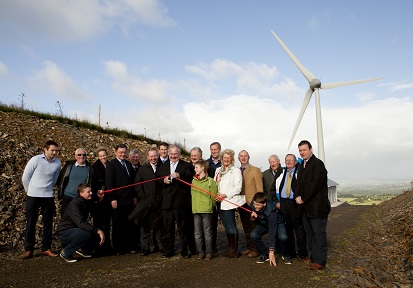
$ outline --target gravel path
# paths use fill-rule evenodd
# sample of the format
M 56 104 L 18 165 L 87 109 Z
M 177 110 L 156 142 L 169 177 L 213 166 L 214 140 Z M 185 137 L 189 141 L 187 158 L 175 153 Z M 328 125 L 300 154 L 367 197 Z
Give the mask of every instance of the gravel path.
M 278 267 L 271 267 L 267 264 L 256 264 L 255 260 L 244 256 L 236 259 L 215 258 L 211 261 L 203 261 L 197 260 L 193 257 L 189 259 L 182 259 L 178 256 L 167 259 L 161 258 L 160 252 L 146 257 L 135 254 L 81 260 L 73 264 L 66 263 L 60 258 L 49 258 L 39 255 L 30 260 L 20 260 L 21 253 L 11 252 L 3 253 L 0 262 L 0 287 L 79 287 L 83 286 L 110 287 L 246 287 L 254 286 L 271 287 L 335 287 L 337 283 L 337 276 L 330 267 L 336 256 L 332 252 L 337 245 L 334 241 L 341 241 L 339 235 L 354 226 L 361 213 L 371 206 L 355 206 L 344 204 L 333 208 L 329 218 L 328 229 L 328 241 L 330 247 L 327 268 L 322 271 L 311 271 L 306 269 L 307 265 L 301 262 L 293 261 L 292 265 L 285 265 L 278 254 Z M 225 239 L 221 239 L 219 244 L 223 247 Z M 35 251 L 35 255 L 41 252 Z

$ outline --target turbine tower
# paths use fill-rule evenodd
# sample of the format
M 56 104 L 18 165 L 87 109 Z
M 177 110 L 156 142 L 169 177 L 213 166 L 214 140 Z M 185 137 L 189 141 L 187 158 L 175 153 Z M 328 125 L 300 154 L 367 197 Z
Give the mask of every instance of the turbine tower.
M 312 96 L 313 92 L 315 92 L 316 115 L 317 131 L 318 157 L 325 163 L 325 156 L 323 134 L 321 114 L 320 100 L 319 89 L 329 89 L 337 87 L 350 85 L 373 81 L 381 80 L 383 78 L 374 78 L 363 80 L 359 80 L 344 82 L 336 82 L 332 83 L 322 84 L 320 80 L 315 77 L 311 72 L 304 67 L 275 33 L 271 31 L 274 36 L 279 43 L 301 72 L 309 83 L 310 87 L 307 91 L 305 95 L 303 104 L 300 111 L 298 118 L 293 131 L 287 150 L 289 150 L 291 145 L 299 126 L 305 111 L 307 107 Z

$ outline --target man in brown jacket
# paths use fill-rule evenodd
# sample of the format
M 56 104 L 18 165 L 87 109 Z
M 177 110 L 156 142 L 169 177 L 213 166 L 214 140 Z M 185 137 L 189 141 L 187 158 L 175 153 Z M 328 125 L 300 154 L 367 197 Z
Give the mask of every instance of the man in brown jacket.
M 245 195 L 246 201 L 245 208 L 249 209 L 252 199 L 257 192 L 264 192 L 263 188 L 262 175 L 260 169 L 254 166 L 249 164 L 250 157 L 248 151 L 243 150 L 238 153 L 238 159 L 241 164 L 240 168 L 243 176 L 243 183 L 242 188 L 241 195 Z M 250 221 L 250 213 L 243 209 L 239 209 L 239 213 L 246 239 L 246 249 L 241 253 L 244 255 L 248 255 L 250 258 L 259 256 L 259 254 L 256 247 L 253 243 L 250 237 L 251 232 L 256 228 L 254 223 Z

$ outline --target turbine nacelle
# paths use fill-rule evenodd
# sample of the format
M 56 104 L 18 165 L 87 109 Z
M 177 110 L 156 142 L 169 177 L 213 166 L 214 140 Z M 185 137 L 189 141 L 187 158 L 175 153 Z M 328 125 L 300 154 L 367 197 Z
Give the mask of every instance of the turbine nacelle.
M 316 89 L 320 89 L 321 87 L 321 81 L 317 79 L 314 79 L 309 82 L 310 86 L 310 88 L 314 91 Z

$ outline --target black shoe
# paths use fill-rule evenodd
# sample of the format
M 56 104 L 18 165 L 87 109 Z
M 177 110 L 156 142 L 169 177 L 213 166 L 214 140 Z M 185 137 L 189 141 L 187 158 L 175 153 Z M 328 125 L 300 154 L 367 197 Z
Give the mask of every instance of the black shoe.
M 256 263 L 261 264 L 265 263 L 265 262 L 269 261 L 269 259 L 266 255 L 262 254 L 263 255 L 260 255 L 256 261 Z
M 282 256 L 282 258 L 284 261 L 284 263 L 289 265 L 292 264 L 291 260 L 289 256 L 284 256 L 286 257 Z
M 160 252 L 159 246 L 155 246 L 152 251 L 152 253 L 155 253 Z
M 64 254 L 63 249 L 60 254 L 60 257 L 64 260 L 69 263 L 73 263 L 77 262 L 77 259 L 73 258 L 73 256 L 69 256 L 69 257 Z
M 91 258 L 92 256 L 90 253 L 80 249 L 76 251 L 77 254 L 85 258 Z
M 162 256 L 162 258 L 170 258 L 174 256 L 174 254 L 172 253 L 164 253 Z
M 148 250 L 142 250 L 141 254 L 139 255 L 143 256 L 147 256 L 150 255 L 150 251 Z

